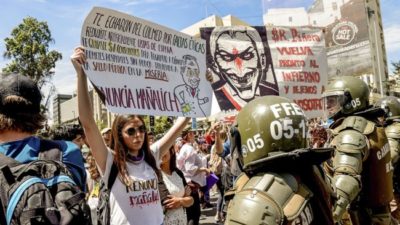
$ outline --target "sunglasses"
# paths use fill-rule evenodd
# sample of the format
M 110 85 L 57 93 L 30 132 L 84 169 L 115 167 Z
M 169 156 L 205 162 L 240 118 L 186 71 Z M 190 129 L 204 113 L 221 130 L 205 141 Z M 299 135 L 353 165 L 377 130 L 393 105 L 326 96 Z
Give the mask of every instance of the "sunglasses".
M 146 132 L 146 128 L 145 125 L 142 125 L 137 128 L 132 127 L 126 130 L 126 132 L 129 136 L 133 136 L 136 135 L 137 132 L 141 133 L 145 133 Z

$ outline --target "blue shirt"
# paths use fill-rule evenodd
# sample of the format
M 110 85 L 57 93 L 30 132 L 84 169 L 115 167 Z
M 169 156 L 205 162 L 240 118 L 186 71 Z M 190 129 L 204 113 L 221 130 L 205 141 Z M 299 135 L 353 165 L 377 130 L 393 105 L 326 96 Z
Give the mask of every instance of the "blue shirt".
M 224 142 L 223 147 L 223 152 L 219 155 L 223 158 L 224 158 L 228 155 L 230 154 L 230 140 L 228 139 Z
M 38 159 L 38 157 L 40 150 L 40 138 L 33 136 L 24 139 L 0 144 L 0 153 L 1 153 L 22 163 L 27 163 Z M 81 152 L 78 146 L 72 142 L 66 141 L 57 141 L 61 149 L 62 153 L 62 161 L 73 175 L 73 179 L 81 188 L 84 192 L 86 189 L 86 174 L 85 170 L 83 157 Z

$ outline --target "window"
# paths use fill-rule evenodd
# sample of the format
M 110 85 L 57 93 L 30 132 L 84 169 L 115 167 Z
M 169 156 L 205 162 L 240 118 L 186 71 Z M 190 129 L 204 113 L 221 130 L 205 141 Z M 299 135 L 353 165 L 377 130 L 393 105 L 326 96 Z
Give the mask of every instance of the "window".
M 289 22 L 292 22 L 292 17 L 290 15 L 289 20 Z

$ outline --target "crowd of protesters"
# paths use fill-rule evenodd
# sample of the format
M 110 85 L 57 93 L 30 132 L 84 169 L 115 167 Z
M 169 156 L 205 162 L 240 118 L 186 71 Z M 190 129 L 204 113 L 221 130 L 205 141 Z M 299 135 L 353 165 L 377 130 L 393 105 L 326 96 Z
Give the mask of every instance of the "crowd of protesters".
M 92 223 L 96 224 L 98 202 L 100 194 L 100 185 L 102 181 L 106 183 L 114 165 L 119 171 L 118 176 L 111 190 L 110 203 L 110 216 L 111 224 L 129 224 L 133 221 L 137 224 L 199 224 L 202 209 L 214 207 L 210 202 L 210 192 L 218 196 L 216 207 L 215 222 L 223 222 L 225 217 L 223 193 L 231 187 L 234 177 L 229 168 L 230 164 L 229 139 L 229 125 L 221 122 L 215 122 L 205 131 L 194 131 L 190 129 L 189 118 L 179 118 L 170 129 L 163 134 L 159 140 L 154 140 L 154 134 L 149 133 L 142 117 L 138 115 L 132 115 L 128 116 L 120 115 L 116 117 L 112 127 L 99 130 L 92 116 L 89 100 L 85 74 L 81 68 L 83 52 L 77 48 L 73 57 L 73 62 L 78 74 L 79 124 L 69 125 L 62 125 L 54 128 L 46 135 L 48 139 L 57 140 L 64 140 L 69 149 L 74 148 L 74 154 L 79 154 L 82 161 L 82 165 L 71 165 L 72 169 L 76 172 L 77 181 L 87 193 L 86 198 L 91 211 Z M 38 140 L 34 135 L 42 126 L 42 121 L 38 109 L 32 109 L 38 115 L 29 120 L 33 115 L 23 115 L 25 120 L 14 124 L 7 124 L 2 120 L 2 126 L 17 127 L 16 131 L 11 131 L 12 135 L 3 131 L 0 136 L 2 142 L 11 142 L 15 139 L 4 139 L 11 136 L 18 140 L 22 139 L 24 143 L 34 142 Z M 136 204 L 132 199 L 132 192 L 138 191 L 144 182 L 159 183 L 160 179 L 167 190 L 167 194 L 163 197 L 161 190 L 142 190 L 136 197 L 148 191 L 155 193 L 156 197 L 138 206 L 138 211 L 133 210 Z M 311 129 L 310 134 L 310 142 L 312 146 L 321 147 L 327 138 L 326 131 L 320 121 L 311 120 L 309 125 Z M 18 75 L 18 82 L 31 82 L 26 78 Z M 41 103 L 38 99 L 27 100 L 32 102 Z M 2 144 L 2 149 L 12 147 Z M 20 97 L 32 98 L 31 94 Z M 14 93 L 19 96 L 24 93 Z M 64 160 L 67 165 L 69 160 Z
M 61 160 L 70 171 L 76 183 L 86 195 L 86 202 L 90 208 L 92 224 L 96 224 L 105 216 L 97 210 L 100 204 L 101 197 L 105 190 L 109 191 L 107 219 L 109 224 L 134 224 L 195 225 L 200 223 L 202 209 L 215 207 L 215 222 L 224 223 L 227 204 L 224 198 L 225 193 L 229 190 L 240 172 L 235 171 L 237 160 L 231 160 L 237 156 L 231 155 L 231 137 L 230 124 L 219 121 L 211 123 L 206 131 L 191 130 L 190 118 L 181 117 L 175 120 L 171 128 L 160 135 L 150 132 L 141 115 L 117 115 L 111 127 L 100 130 L 94 120 L 90 102 L 87 78 L 81 66 L 86 62 L 83 48 L 76 48 L 71 58 L 77 74 L 79 124 L 58 126 L 52 129 L 46 138 L 59 141 L 61 152 Z M 2 78 L 0 86 L 1 101 L 0 116 L 0 152 L 22 163 L 33 161 L 40 158 L 41 140 L 36 135 L 43 127 L 45 119 L 40 111 L 41 94 L 33 82 L 20 74 Z M 307 121 L 309 146 L 313 148 L 325 147 L 329 141 L 328 125 L 320 117 Z M 211 195 L 216 195 L 218 199 L 215 206 L 210 201 Z M 102 190 L 102 185 L 109 188 Z

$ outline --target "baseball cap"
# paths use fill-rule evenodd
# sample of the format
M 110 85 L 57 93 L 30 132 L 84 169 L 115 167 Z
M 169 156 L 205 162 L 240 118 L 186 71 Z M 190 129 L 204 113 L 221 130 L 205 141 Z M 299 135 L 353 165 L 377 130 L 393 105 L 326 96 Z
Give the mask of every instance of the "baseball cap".
M 107 127 L 101 130 L 101 134 L 104 134 L 112 130 L 110 129 L 112 128 Z
M 29 78 L 25 76 L 17 74 L 12 74 L 8 75 L 2 74 L 0 77 L 0 113 L 11 115 L 18 113 L 31 113 L 36 114 L 40 112 L 40 105 L 42 98 L 41 92 L 35 82 Z M 10 101 L 6 99 L 10 96 L 17 96 L 22 98 L 26 100 L 28 104 L 21 104 L 20 102 Z

